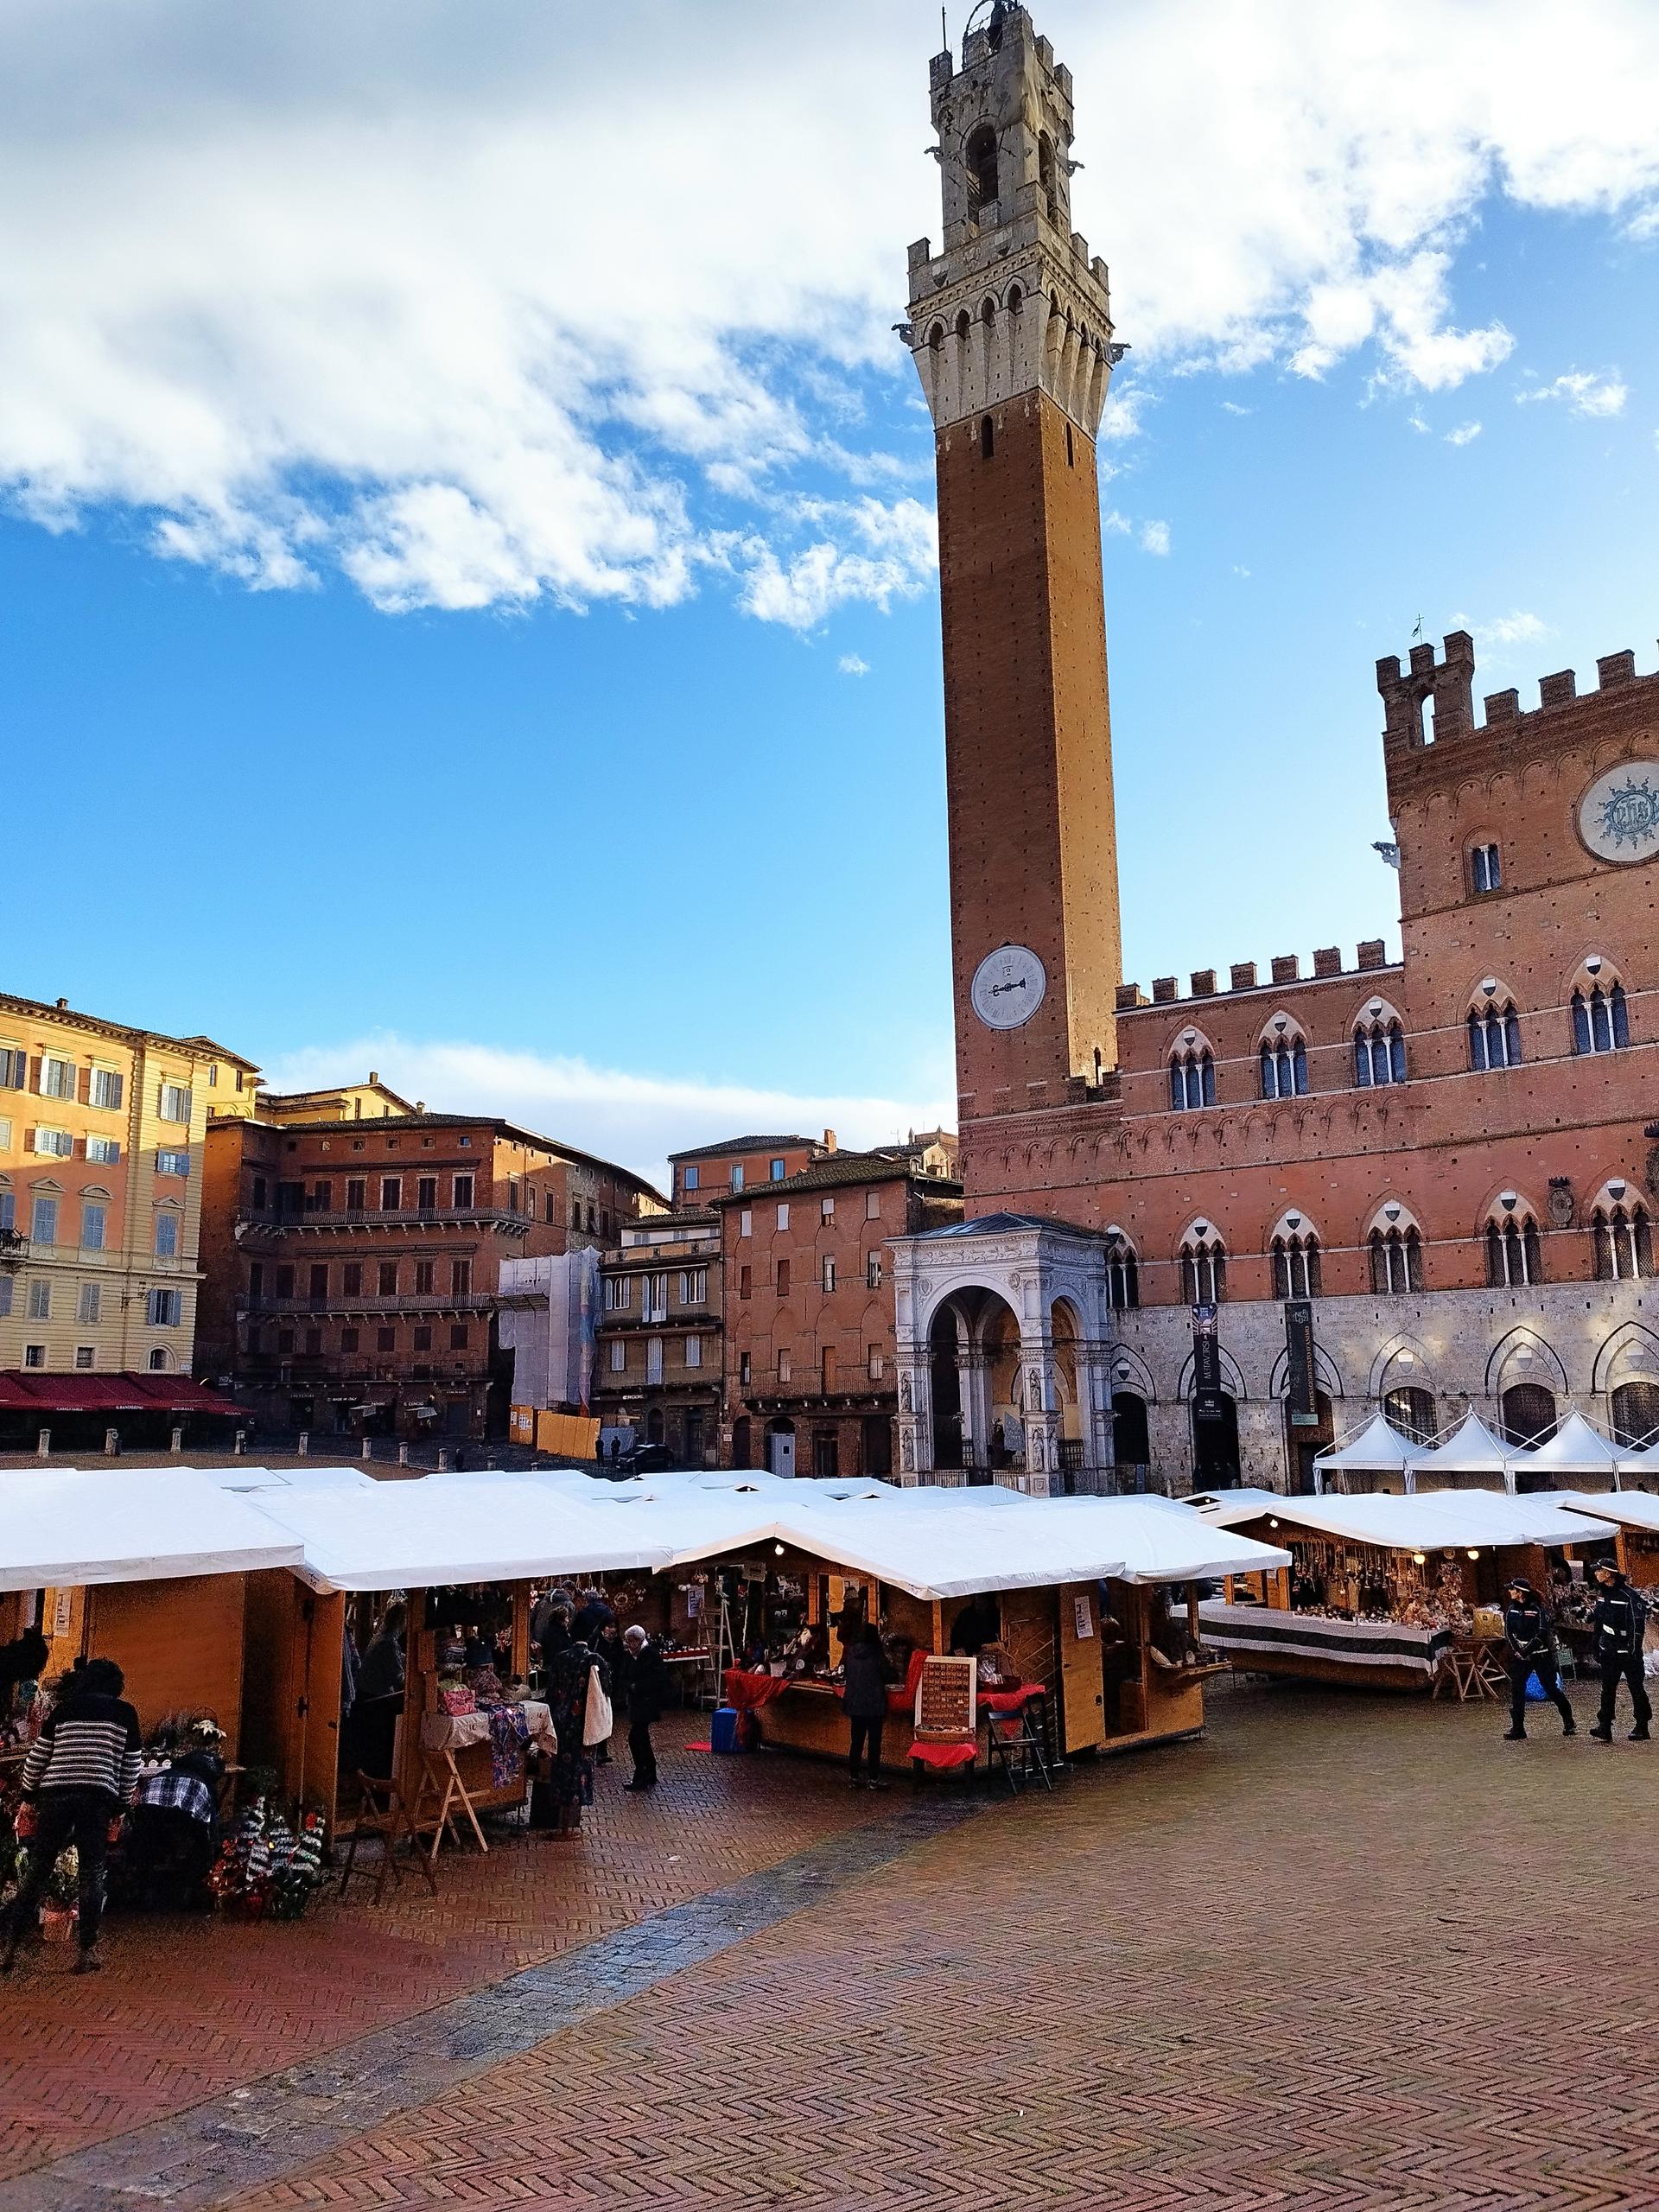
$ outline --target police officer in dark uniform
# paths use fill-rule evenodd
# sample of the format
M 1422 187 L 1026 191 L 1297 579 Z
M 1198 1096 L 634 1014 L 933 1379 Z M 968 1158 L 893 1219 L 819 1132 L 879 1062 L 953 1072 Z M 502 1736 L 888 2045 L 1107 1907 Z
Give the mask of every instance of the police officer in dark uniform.
M 1643 1680 L 1643 1656 L 1646 1611 L 1643 1602 L 1613 1561 L 1602 1560 L 1593 1569 L 1599 1593 L 1592 1619 L 1595 1650 L 1601 1671 L 1602 1690 L 1597 1723 L 1588 1732 L 1598 1740 L 1611 1743 L 1618 1690 L 1621 1679 L 1629 1684 L 1636 1724 L 1630 1733 L 1631 1741 L 1648 1742 L 1652 1708 Z
M 1503 1618 L 1511 1696 L 1511 1726 L 1504 1741 L 1524 1740 L 1527 1681 L 1535 1673 L 1546 1696 L 1554 1702 L 1561 1716 L 1563 1736 L 1576 1734 L 1574 1715 L 1560 1681 L 1550 1616 L 1541 1597 L 1522 1577 L 1508 1583 Z

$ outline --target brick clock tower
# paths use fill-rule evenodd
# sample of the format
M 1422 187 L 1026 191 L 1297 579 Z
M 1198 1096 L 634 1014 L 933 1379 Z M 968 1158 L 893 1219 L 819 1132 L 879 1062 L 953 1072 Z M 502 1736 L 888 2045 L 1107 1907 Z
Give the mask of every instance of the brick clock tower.
M 1106 266 L 1070 228 L 1071 80 L 1022 7 L 1000 0 L 972 19 L 959 71 L 948 50 L 931 64 L 931 108 L 943 180 L 944 251 L 924 239 L 910 248 L 910 343 L 935 424 L 940 543 L 953 954 L 960 1123 L 1060 1103 L 1116 1063 L 1113 1011 L 1121 950 L 1095 435 L 1115 360 Z

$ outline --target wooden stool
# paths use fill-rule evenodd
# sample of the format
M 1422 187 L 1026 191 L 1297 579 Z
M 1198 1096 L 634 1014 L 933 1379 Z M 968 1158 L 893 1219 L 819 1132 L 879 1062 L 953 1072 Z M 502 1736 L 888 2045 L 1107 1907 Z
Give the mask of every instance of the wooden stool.
M 435 1862 L 446 1834 L 457 1849 L 461 1841 L 454 1824 L 457 1805 L 464 1812 L 481 1853 L 487 1855 L 489 1849 L 472 1799 L 456 1766 L 453 1750 L 446 1748 L 441 1755 L 442 1764 L 435 1766 L 433 1754 L 422 1752 L 422 1782 L 412 1818 L 412 1826 L 423 1826 L 428 1794 L 439 1801 L 430 1857 Z
M 372 1777 L 359 1770 L 357 1779 L 360 1793 L 359 1810 L 348 1840 L 338 1894 L 343 1897 L 354 1871 L 359 1839 L 371 1834 L 382 1839 L 382 1855 L 371 1903 L 378 1904 L 382 1899 L 389 1874 L 400 1887 L 404 1873 L 394 1857 L 398 1840 L 408 1841 L 413 1863 L 435 1896 L 437 1886 L 432 1866 L 421 1850 L 411 1816 L 395 1781 Z

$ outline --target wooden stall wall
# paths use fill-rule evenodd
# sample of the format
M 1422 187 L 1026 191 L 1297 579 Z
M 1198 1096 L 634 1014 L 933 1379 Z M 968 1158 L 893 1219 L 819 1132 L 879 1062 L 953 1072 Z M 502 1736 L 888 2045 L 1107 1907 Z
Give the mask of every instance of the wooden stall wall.
M 340 1735 L 340 1701 L 345 1599 L 339 1596 L 320 1596 L 284 1569 L 250 1575 L 245 1647 L 245 1764 L 274 1767 L 283 1798 L 321 1809 L 331 1832 L 334 1825 Z
M 226 1757 L 238 1759 L 241 1726 L 246 1576 L 225 1574 L 152 1582 L 98 1586 L 78 1593 L 79 1637 L 54 1639 L 53 1660 L 59 1671 L 79 1651 L 115 1660 L 125 1675 L 125 1693 L 147 1734 L 170 1712 L 185 1709 L 210 1711 L 227 1734 Z
M 1059 1628 L 1060 1683 L 1064 1724 L 1064 1746 L 1067 1754 L 1097 1748 L 1106 1742 L 1107 1732 L 1099 1615 L 1096 1588 L 1093 1584 L 1062 1586 L 1057 1594 Z

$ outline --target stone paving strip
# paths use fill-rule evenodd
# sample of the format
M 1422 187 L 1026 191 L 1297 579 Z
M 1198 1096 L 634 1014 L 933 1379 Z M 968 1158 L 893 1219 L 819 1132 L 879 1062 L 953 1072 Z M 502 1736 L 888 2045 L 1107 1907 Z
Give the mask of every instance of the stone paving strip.
M 376 2125 L 432 2101 L 504 2061 L 518 2056 L 812 1906 L 988 1809 L 986 1798 L 957 1792 L 895 1804 L 880 1822 L 834 1834 L 783 1861 L 551 1961 L 334 2049 L 321 2062 L 307 2063 L 53 2161 L 0 2184 L 0 2212 L 130 2212 L 147 2203 L 194 2212 L 296 2171 Z

